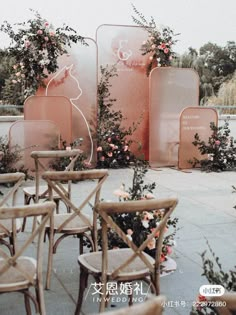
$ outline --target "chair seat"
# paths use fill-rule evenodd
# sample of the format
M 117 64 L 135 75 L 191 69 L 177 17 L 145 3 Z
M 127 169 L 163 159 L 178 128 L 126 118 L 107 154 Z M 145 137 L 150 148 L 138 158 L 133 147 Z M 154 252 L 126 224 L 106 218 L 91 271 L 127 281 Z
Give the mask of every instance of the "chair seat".
M 127 277 L 137 279 L 146 275 L 151 274 L 148 268 L 139 257 L 136 257 L 135 260 L 121 271 L 119 274 L 119 280 L 125 279 Z M 113 271 L 130 257 L 134 252 L 128 248 L 118 249 L 108 250 L 108 269 L 107 273 L 108 277 L 110 276 Z M 102 260 L 102 252 L 94 252 L 85 254 L 78 256 L 78 260 L 79 264 L 83 266 L 95 274 L 100 274 L 102 267 L 101 268 Z M 143 253 L 152 265 L 154 265 L 155 261 L 151 256 L 143 252 Z
M 7 271 L 2 274 L 0 274 L 0 292 L 3 292 L 14 291 L 16 287 L 20 288 L 28 287 L 29 283 L 29 280 L 24 277 L 20 271 L 13 267 L 10 267 Z M 17 265 L 22 271 L 27 273 L 32 279 L 36 277 L 36 268 L 37 264 L 36 260 L 30 257 L 24 256 L 22 256 L 17 259 Z M 0 271 L 4 266 L 5 264 L 3 259 L 1 257 L 0 259 Z
M 81 218 L 77 215 L 73 220 L 69 221 L 66 225 L 60 232 L 61 233 L 70 233 L 70 232 L 74 234 L 77 233 L 82 233 L 92 229 L 84 222 L 83 222 Z M 65 220 L 71 217 L 71 214 L 70 214 L 64 213 L 66 214 L 58 214 L 54 215 L 54 229 L 56 233 L 57 231 L 57 230 L 62 224 Z M 92 226 L 92 221 L 90 217 L 88 216 L 86 216 L 86 217 Z M 47 225 L 47 228 L 49 228 L 49 225 Z
M 12 220 L 8 219 L 9 220 L 0 221 L 0 238 L 3 237 L 8 236 L 8 234 L 12 232 Z M 21 225 L 21 220 L 17 219 L 16 220 L 16 232 L 20 232 L 22 224 Z M 3 228 L 4 226 L 6 229 L 6 230 Z

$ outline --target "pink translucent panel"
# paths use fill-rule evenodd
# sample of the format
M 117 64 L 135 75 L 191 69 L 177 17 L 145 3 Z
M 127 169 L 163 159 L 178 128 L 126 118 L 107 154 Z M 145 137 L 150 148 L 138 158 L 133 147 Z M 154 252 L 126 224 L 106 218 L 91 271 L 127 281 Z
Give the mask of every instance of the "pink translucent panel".
M 49 76 L 46 82 L 46 89 L 41 88 L 37 91 L 37 95 L 52 96 L 63 96 L 68 98 L 72 106 L 72 141 L 83 137 L 83 143 L 81 148 L 87 156 L 87 162 L 96 163 L 96 135 L 97 113 L 97 46 L 94 40 L 86 38 L 87 46 L 79 44 L 73 44 L 72 47 L 68 47 L 68 54 L 61 56 L 58 61 L 59 63 L 59 68 L 57 72 Z M 65 118 L 62 123 L 66 124 Z
M 197 73 L 193 69 L 173 68 L 154 68 L 150 75 L 150 110 L 149 114 L 150 120 L 150 148 L 149 159 L 151 167 L 166 166 L 176 166 L 178 162 L 179 127 L 179 117 L 182 110 L 187 106 L 198 106 L 199 90 L 199 78 Z
M 211 108 L 197 107 L 186 107 L 182 112 L 180 118 L 180 135 L 179 152 L 179 156 L 178 167 L 181 169 L 185 169 L 192 168 L 192 165 L 188 162 L 191 160 L 193 161 L 194 157 L 200 160 L 208 157 L 201 155 L 198 149 L 192 143 L 194 140 L 194 136 L 197 132 L 202 140 L 208 142 L 208 138 L 212 135 L 212 131 L 210 128 L 210 122 L 214 122 L 217 126 L 218 120 L 217 110 Z
M 30 172 L 35 169 L 34 164 L 34 160 L 30 156 L 31 152 L 37 150 L 50 150 L 54 148 L 59 146 L 60 140 L 60 132 L 58 127 L 55 123 L 51 121 L 41 120 L 19 120 L 12 124 L 9 130 L 9 144 L 11 149 L 16 146 L 19 150 L 21 157 L 20 163 L 24 166 L 24 168 L 29 170 Z
M 142 56 L 140 49 L 143 41 L 147 39 L 148 33 L 141 28 L 134 26 L 112 25 L 101 25 L 97 30 L 98 60 L 98 67 L 108 65 L 111 67 L 115 65 L 118 76 L 113 78 L 110 82 L 112 86 L 110 87 L 111 98 L 115 98 L 114 110 L 120 110 L 125 118 L 124 125 L 127 128 L 138 121 L 142 117 L 140 125 L 131 138 L 141 144 L 146 158 L 148 159 L 149 144 L 148 140 L 149 136 L 149 127 L 148 108 L 149 104 L 148 85 L 148 78 L 146 75 L 146 68 L 148 56 Z M 133 146 L 132 151 L 137 153 L 137 148 Z
M 72 140 L 72 106 L 70 100 L 65 97 L 61 96 L 31 96 L 25 101 L 24 108 L 24 120 L 50 120 L 54 122 L 59 127 L 62 140 L 66 141 L 69 146 Z

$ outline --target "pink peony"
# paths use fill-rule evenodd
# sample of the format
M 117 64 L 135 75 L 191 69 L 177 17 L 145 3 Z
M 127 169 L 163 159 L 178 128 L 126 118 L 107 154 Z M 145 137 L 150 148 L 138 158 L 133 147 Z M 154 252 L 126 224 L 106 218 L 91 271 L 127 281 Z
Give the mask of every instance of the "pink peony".
M 43 32 L 40 28 L 37 32 L 38 35 L 42 35 L 43 33 Z

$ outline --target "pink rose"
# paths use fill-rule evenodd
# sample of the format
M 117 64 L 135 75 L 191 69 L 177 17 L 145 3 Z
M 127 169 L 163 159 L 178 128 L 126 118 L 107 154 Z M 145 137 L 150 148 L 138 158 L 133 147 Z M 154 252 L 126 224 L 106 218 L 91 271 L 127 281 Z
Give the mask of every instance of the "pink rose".
M 46 36 L 45 38 L 44 36 L 44 40 L 47 41 L 50 39 Z
M 109 152 L 107 153 L 108 157 L 112 157 L 113 155 L 113 153 L 111 152 Z
M 100 146 L 98 147 L 97 148 L 97 152 L 101 152 L 102 151 L 102 147 Z
M 216 140 L 215 143 L 215 145 L 220 145 L 221 142 L 218 140 Z
M 30 41 L 28 40 L 26 40 L 24 44 L 27 49 L 30 45 Z
M 166 48 L 166 44 L 165 43 L 161 43 L 160 48 L 160 49 L 164 50 Z
M 48 27 L 50 25 L 48 24 L 50 23 L 46 22 L 44 23 L 45 27 Z
M 169 60 L 172 60 L 173 59 L 172 56 L 169 56 Z
M 124 148 L 125 153 L 127 150 L 128 152 L 128 147 L 129 149 L 128 145 L 125 145 Z
M 167 48 L 166 49 L 165 47 L 164 52 L 166 55 L 169 51 L 169 49 Z
M 42 35 L 43 33 L 43 32 L 40 28 L 37 32 L 38 35 Z

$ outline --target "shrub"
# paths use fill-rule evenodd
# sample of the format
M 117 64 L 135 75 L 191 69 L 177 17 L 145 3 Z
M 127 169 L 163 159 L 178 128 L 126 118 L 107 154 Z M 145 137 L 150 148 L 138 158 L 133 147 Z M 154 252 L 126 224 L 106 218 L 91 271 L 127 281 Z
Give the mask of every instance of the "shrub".
M 208 157 L 205 159 L 199 160 L 195 158 L 194 161 L 189 161 L 193 166 L 200 165 L 202 171 L 212 172 L 210 171 L 218 172 L 227 170 L 231 170 L 235 169 L 236 165 L 236 149 L 234 145 L 234 139 L 230 136 L 229 121 L 226 119 L 224 125 L 219 127 L 214 124 L 216 123 L 211 122 L 210 127 L 212 131 L 212 135 L 209 138 L 207 143 L 201 140 L 197 132 L 194 137 L 193 145 L 197 147 L 201 154 L 203 155 L 207 154 Z

